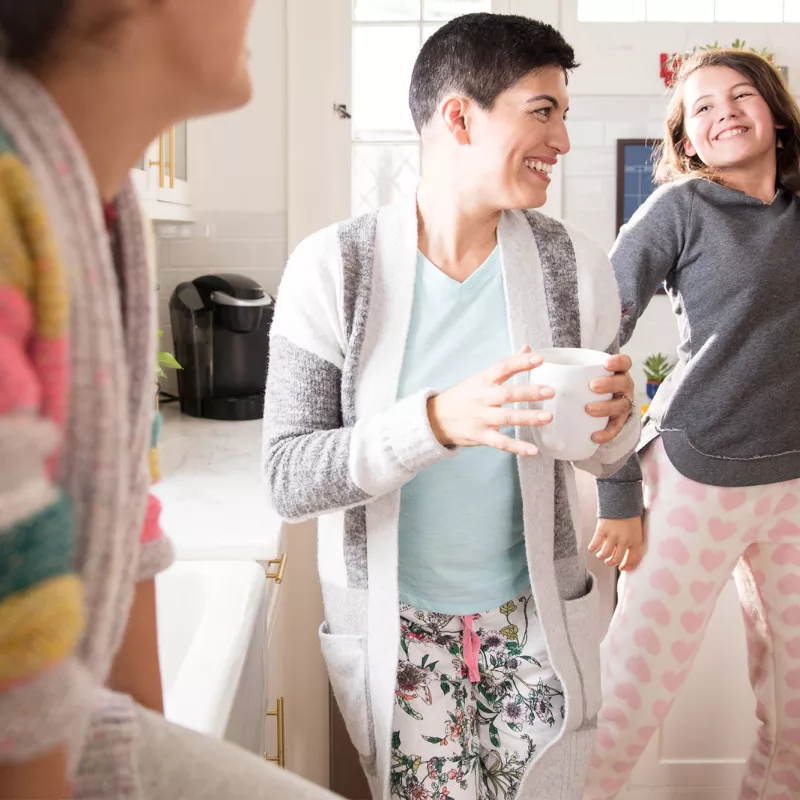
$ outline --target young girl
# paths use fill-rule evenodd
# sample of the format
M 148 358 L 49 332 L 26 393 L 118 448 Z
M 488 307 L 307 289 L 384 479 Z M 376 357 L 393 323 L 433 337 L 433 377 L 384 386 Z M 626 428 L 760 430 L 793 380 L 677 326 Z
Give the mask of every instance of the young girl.
M 569 346 L 616 352 L 620 305 L 610 265 L 602 250 L 578 233 L 528 209 L 544 205 L 551 169 L 570 146 L 563 118 L 568 104 L 565 75 L 575 66 L 573 51 L 554 28 L 522 17 L 474 13 L 449 22 L 427 40 L 413 69 L 410 109 L 422 139 L 423 177 L 416 196 L 322 231 L 302 243 L 291 258 L 280 290 L 272 331 L 265 422 L 266 475 L 276 509 L 291 521 L 320 515 L 319 562 L 327 619 L 320 636 L 331 682 L 376 799 L 577 800 L 582 790 L 600 700 L 597 599 L 576 534 L 577 501 L 572 465 L 536 455 L 530 429 L 551 419 L 525 405 L 553 393 L 538 385 L 530 347 Z M 617 355 L 606 362 L 616 375 L 598 380 L 593 390 L 617 396 L 588 405 L 591 414 L 611 418 L 594 455 L 577 467 L 604 476 L 625 462 L 638 439 L 639 420 L 631 413 L 630 361 Z
M 658 177 L 666 185 L 655 193 L 622 231 L 611 255 L 623 301 L 623 340 L 627 340 L 660 283 L 665 282 L 678 318 L 681 339 L 679 364 L 652 404 L 643 441 L 649 444 L 642 458 L 646 495 L 646 554 L 639 568 L 624 575 L 618 608 L 603 648 L 603 707 L 588 788 L 591 800 L 612 799 L 623 787 L 645 746 L 663 721 L 692 664 L 718 596 L 734 570 L 747 628 L 751 679 L 757 702 L 758 740 L 747 766 L 740 798 L 786 800 L 800 793 L 800 478 L 800 430 L 795 403 L 800 387 L 800 270 L 798 266 L 800 220 L 800 110 L 777 71 L 758 55 L 740 51 L 706 51 L 690 57 L 680 70 L 670 108 Z M 595 546 L 606 559 L 628 541 L 639 520 L 602 521 Z M 638 484 L 624 482 L 624 474 L 599 489 L 628 495 L 635 508 Z
M 158 504 L 147 492 L 155 358 L 154 286 L 144 221 L 127 177 L 128 169 L 159 131 L 185 117 L 236 108 L 251 95 L 244 41 L 252 0 L 0 0 L 0 767 L 0 798 L 155 800 L 243 798 L 316 798 L 329 796 L 239 750 L 167 724 L 159 713 L 162 704 L 157 648 L 153 576 L 170 563 L 171 549 L 158 528 Z

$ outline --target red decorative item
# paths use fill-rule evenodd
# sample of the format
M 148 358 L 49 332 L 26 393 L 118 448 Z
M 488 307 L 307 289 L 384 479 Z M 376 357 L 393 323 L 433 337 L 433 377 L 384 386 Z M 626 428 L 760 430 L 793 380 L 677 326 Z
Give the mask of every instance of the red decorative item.
M 660 53 L 660 76 L 664 81 L 666 88 L 672 88 L 678 70 L 680 66 L 680 58 L 679 54 L 673 53 L 674 54 Z

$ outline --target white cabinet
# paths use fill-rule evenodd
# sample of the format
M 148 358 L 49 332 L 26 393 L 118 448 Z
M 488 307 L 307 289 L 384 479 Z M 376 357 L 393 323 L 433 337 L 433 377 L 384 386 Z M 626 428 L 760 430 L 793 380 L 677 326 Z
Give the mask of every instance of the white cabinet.
M 264 755 L 272 761 L 283 755 L 283 764 L 289 771 L 326 788 L 329 782 L 329 721 L 327 672 L 321 655 L 318 633 L 323 617 L 321 592 L 317 571 L 316 521 L 286 527 L 281 546 L 285 565 L 285 580 L 279 585 L 269 579 L 266 674 L 266 701 L 268 714 L 265 718 Z M 268 572 L 276 571 L 280 563 L 267 565 Z
M 131 173 L 132 180 L 149 216 L 155 221 L 190 221 L 193 219 L 189 187 L 188 154 L 189 125 L 186 121 L 168 128 L 152 143 Z

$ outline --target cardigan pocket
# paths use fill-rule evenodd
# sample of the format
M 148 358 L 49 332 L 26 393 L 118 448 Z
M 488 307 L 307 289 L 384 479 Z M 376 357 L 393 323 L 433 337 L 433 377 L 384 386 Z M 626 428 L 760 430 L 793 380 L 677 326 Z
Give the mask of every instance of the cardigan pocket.
M 367 684 L 367 636 L 332 634 L 326 621 L 319 629 L 322 654 L 326 664 L 331 685 L 349 735 L 353 744 L 362 757 L 369 757 L 372 751 L 371 743 L 369 709 L 368 703 L 369 691 Z
M 587 593 L 581 597 L 573 600 L 565 601 L 565 612 L 569 638 L 575 658 L 576 666 L 580 674 L 580 684 L 582 688 L 582 719 L 572 718 L 569 722 L 569 728 L 576 727 L 592 720 L 600 710 L 602 698 L 601 688 L 599 618 L 599 590 L 594 576 L 587 571 Z

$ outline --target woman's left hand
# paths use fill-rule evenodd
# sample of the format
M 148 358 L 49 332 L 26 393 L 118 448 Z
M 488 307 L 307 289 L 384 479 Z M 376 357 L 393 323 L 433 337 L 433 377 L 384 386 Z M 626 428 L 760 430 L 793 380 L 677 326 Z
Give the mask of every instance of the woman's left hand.
M 608 443 L 618 436 L 635 407 L 634 394 L 634 382 L 630 375 L 632 361 L 628 355 L 618 354 L 608 358 L 605 367 L 615 375 L 595 379 L 590 385 L 591 390 L 598 394 L 613 394 L 612 399 L 588 404 L 585 409 L 589 415 L 595 417 L 609 417 L 607 428 L 591 436 L 594 442 L 600 444 Z

